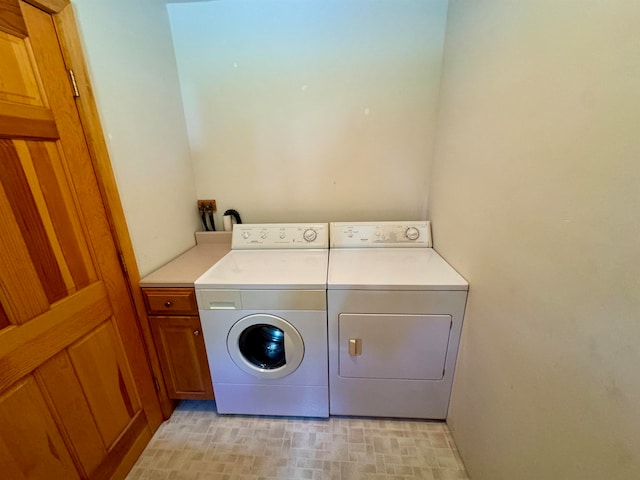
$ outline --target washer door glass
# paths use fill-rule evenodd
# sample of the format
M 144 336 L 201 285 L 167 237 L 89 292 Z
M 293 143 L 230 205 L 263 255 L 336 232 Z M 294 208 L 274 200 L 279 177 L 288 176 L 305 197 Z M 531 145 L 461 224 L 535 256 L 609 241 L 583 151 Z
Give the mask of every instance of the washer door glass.
M 286 364 L 285 355 L 284 331 L 272 325 L 264 324 L 258 324 L 245 329 L 240 336 L 238 344 L 240 352 L 249 362 L 262 369 L 274 369 L 279 368 Z
M 274 315 L 266 314 L 253 314 L 239 320 L 231 327 L 227 340 L 227 346 L 230 357 L 239 368 L 255 377 L 267 379 L 273 379 L 285 377 L 295 371 L 302 361 L 304 354 L 304 342 L 298 331 L 287 321 Z

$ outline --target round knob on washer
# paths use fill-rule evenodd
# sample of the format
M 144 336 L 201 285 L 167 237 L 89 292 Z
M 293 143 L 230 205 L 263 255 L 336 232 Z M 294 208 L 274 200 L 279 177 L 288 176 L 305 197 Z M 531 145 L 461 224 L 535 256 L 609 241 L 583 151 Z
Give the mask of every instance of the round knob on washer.
M 267 236 L 267 232 L 262 232 L 260 236 L 262 238 L 260 239 L 265 239 Z
M 408 227 L 405 232 L 406 239 L 413 240 L 411 241 L 416 240 L 420 237 L 420 233 L 418 229 L 414 227 Z
M 244 232 L 242 235 L 242 236 L 244 239 L 248 239 L 250 235 L 250 233 L 248 232 Z
M 311 229 L 306 229 L 303 234 L 303 237 L 305 241 L 309 242 L 313 242 L 317 237 L 317 233 L 315 230 Z

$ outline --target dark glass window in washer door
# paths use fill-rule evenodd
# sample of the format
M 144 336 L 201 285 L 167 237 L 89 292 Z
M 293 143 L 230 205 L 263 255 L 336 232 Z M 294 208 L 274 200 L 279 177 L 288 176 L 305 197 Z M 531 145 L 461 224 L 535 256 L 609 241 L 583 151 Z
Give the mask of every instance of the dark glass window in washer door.
M 265 369 L 276 369 L 285 365 L 286 361 L 285 357 L 284 332 L 280 329 L 272 325 L 262 324 L 258 324 L 245 329 L 240 336 L 239 341 L 239 349 L 243 356 L 250 362 L 260 368 Z

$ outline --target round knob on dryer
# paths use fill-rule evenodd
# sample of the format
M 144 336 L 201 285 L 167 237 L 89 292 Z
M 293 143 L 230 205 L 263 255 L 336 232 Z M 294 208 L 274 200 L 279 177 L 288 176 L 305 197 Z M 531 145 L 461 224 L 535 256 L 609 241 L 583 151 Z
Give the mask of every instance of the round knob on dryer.
M 413 240 L 411 241 L 416 240 L 420 237 L 420 233 L 418 229 L 414 227 L 408 227 L 405 232 L 406 239 Z
M 244 232 L 242 235 L 242 236 L 244 239 L 248 239 L 250 235 L 250 233 L 248 232 Z
M 261 239 L 265 239 L 267 236 L 267 232 L 262 232 L 260 235 Z
M 317 237 L 317 233 L 315 230 L 311 229 L 306 229 L 303 234 L 303 237 L 305 241 L 309 242 L 313 242 Z

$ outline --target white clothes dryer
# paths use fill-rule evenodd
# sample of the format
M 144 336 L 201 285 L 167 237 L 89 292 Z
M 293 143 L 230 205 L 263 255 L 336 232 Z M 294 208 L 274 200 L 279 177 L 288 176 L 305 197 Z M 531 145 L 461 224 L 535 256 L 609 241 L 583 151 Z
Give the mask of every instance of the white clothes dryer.
M 405 222 L 331 223 L 331 244 L 328 277 L 328 308 L 330 413 L 340 415 L 446 419 L 467 294 L 468 284 L 432 247 L 430 223 L 423 221 Z
M 195 282 L 195 286 L 204 339 L 219 413 L 328 417 L 328 385 L 326 283 L 328 260 L 328 224 L 240 224 L 233 227 L 232 250 Z

